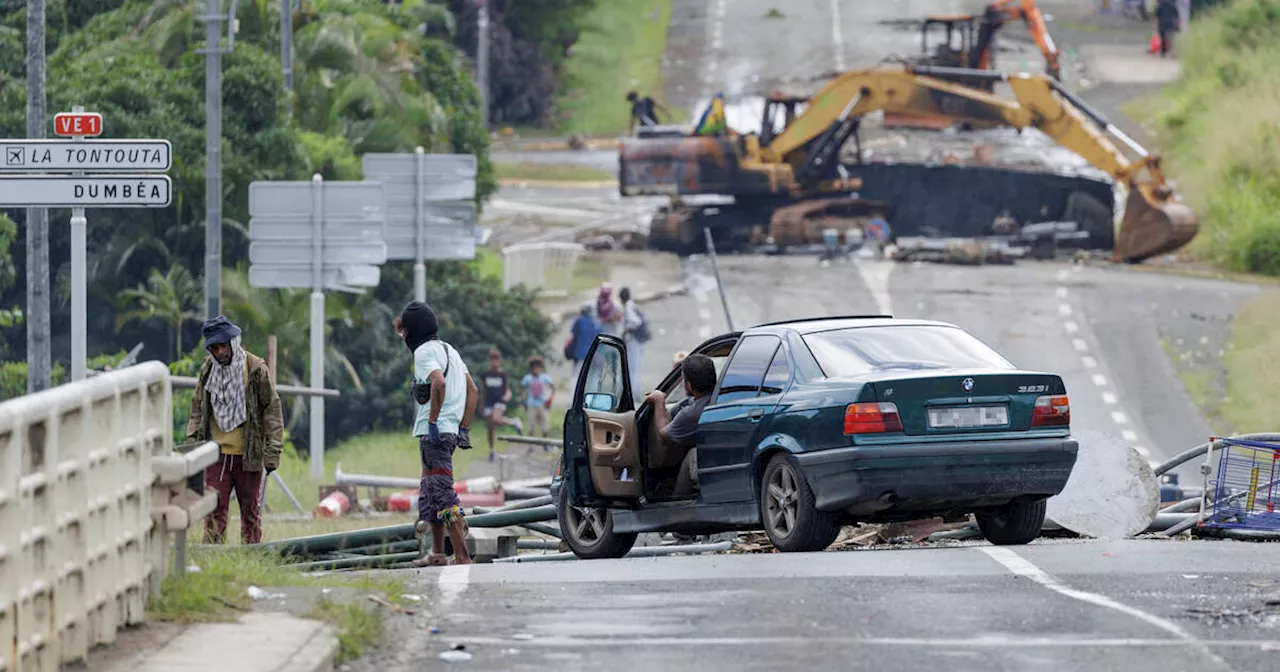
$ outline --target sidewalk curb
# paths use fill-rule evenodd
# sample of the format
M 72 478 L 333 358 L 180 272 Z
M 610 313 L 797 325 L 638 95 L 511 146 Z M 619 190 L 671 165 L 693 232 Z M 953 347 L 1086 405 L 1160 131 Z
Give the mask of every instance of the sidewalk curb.
M 664 290 L 636 296 L 634 299 L 637 304 L 643 304 L 677 295 L 682 295 L 687 294 L 687 288 L 682 285 L 673 285 Z M 560 324 L 569 320 L 578 315 L 578 310 L 561 310 L 549 313 L 548 316 L 554 323 Z
M 302 645 L 293 658 L 276 672 L 335 672 L 336 660 L 340 645 L 333 628 L 329 626 L 325 626 L 315 632 L 312 638 Z

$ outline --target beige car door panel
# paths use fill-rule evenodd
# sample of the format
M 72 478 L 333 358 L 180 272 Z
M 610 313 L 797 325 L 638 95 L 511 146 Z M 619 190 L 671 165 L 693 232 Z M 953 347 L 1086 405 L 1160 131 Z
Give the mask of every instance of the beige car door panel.
M 636 430 L 635 413 L 630 411 L 619 413 L 585 410 L 589 449 L 589 462 L 594 489 L 603 497 L 638 498 L 644 493 L 638 435 Z
M 648 428 L 647 461 L 649 467 L 655 469 L 678 467 L 684 459 L 687 449 L 681 446 L 668 446 L 661 439 L 658 433 L 659 427 L 651 421 Z M 672 417 L 679 402 L 668 404 L 668 414 Z

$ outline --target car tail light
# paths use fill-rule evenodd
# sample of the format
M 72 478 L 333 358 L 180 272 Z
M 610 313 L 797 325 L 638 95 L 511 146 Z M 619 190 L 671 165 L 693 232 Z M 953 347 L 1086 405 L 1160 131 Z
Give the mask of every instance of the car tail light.
M 845 435 L 895 432 L 902 432 L 902 426 L 895 403 L 871 402 L 850 404 L 847 408 L 844 420 L 843 427 Z
M 1037 398 L 1033 409 L 1032 426 L 1057 426 L 1070 425 L 1070 412 L 1069 399 L 1067 395 L 1053 395 L 1051 396 L 1041 396 Z

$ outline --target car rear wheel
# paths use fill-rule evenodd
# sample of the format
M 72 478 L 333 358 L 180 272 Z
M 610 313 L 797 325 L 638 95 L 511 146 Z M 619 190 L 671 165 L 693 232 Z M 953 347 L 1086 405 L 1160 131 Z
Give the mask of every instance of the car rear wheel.
M 580 558 L 587 559 L 620 558 L 624 556 L 630 551 L 637 539 L 637 533 L 621 534 L 614 532 L 611 513 L 608 508 L 588 507 L 580 507 L 572 505 L 569 500 L 568 488 L 561 488 L 557 506 L 557 513 L 563 538 L 572 552 Z
M 759 491 L 760 516 L 767 535 L 775 548 L 783 552 L 803 552 L 823 550 L 834 541 L 841 529 L 836 515 L 816 510 L 814 495 L 795 460 L 791 456 L 781 453 L 772 457 L 763 473 Z
M 976 515 L 977 521 L 984 538 L 992 544 L 1001 545 L 1024 545 L 1039 537 L 1046 515 L 1047 500 L 1042 499 L 1037 501 L 1013 504 L 997 512 L 984 512 Z

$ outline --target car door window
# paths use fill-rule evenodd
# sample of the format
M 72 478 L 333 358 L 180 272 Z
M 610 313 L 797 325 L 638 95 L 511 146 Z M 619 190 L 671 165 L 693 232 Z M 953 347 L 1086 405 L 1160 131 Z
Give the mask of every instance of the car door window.
M 757 396 L 760 390 L 761 382 L 770 363 L 774 352 L 778 348 L 780 341 L 774 336 L 751 336 L 744 339 L 731 359 L 722 379 L 720 390 L 715 403 L 725 403 Z
M 781 394 L 785 389 L 791 375 L 790 366 L 785 349 L 779 346 L 775 352 L 771 363 L 765 375 L 760 392 L 762 396 Z
M 625 380 L 623 375 L 622 354 L 620 349 L 612 343 L 602 342 L 597 345 L 594 355 L 588 366 L 584 390 L 583 405 L 586 410 L 590 410 L 617 413 L 624 410 L 624 391 Z

